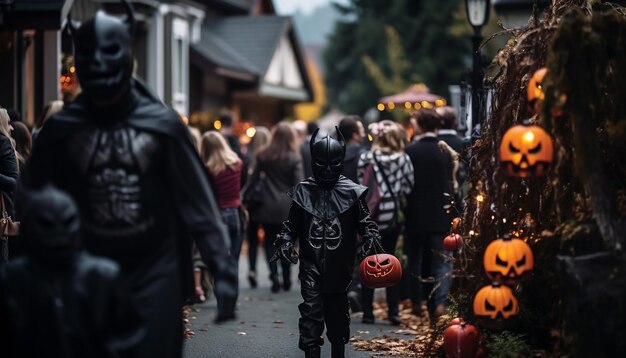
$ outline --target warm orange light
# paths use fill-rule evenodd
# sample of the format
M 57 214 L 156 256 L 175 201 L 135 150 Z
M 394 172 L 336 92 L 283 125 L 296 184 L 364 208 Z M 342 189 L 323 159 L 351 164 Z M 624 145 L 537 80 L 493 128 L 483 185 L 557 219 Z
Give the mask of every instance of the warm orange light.
M 252 138 L 256 133 L 256 129 L 253 127 L 251 127 L 246 130 L 246 135 L 250 138 Z
M 75 70 L 76 72 L 75 66 L 70 66 L 69 71 L 71 73 L 75 73 Z
M 524 140 L 528 142 L 533 142 L 533 141 L 535 137 L 534 133 L 531 131 L 529 131 L 524 134 Z
M 484 196 L 482 194 L 478 194 L 476 197 L 477 202 L 481 203 L 482 202 L 484 201 Z
M 214 124 L 214 128 L 218 130 L 221 129 L 222 125 L 221 121 L 219 120 L 215 120 Z
M 389 105 L 387 105 L 390 110 L 393 110 L 395 107 L 395 103 L 391 102 L 389 103 L 387 104 Z
M 373 138 L 371 134 L 368 134 L 368 139 L 370 142 L 373 141 Z
M 414 108 L 417 110 L 421 109 L 422 105 L 421 107 L 421 104 L 416 102 L 414 105 Z
M 406 103 L 405 101 L 405 105 L 404 103 L 406 109 L 410 109 L 412 108 L 412 104 L 411 103 L 407 101 Z
M 381 103 L 380 102 L 377 106 L 377 109 L 380 111 L 384 111 L 385 107 L 385 105 Z

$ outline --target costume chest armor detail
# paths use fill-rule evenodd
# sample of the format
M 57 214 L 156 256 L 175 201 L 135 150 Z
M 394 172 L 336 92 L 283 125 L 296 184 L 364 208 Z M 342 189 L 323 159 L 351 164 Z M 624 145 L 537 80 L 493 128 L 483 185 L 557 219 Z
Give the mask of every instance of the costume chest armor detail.
M 143 232 L 147 230 L 154 224 L 154 220 L 142 203 L 142 190 L 141 179 L 154 163 L 153 159 L 158 147 L 157 138 L 152 134 L 138 131 L 129 127 L 106 129 L 94 129 L 81 132 L 70 139 L 68 146 L 68 152 L 71 159 L 79 170 L 86 178 L 86 182 L 89 206 L 85 216 L 85 228 L 103 236 L 116 236 Z
M 315 249 L 321 249 L 325 244 L 325 249 L 334 250 L 340 246 L 342 239 L 342 231 L 341 224 L 337 216 L 329 220 L 324 220 L 313 216 L 310 225 L 308 239 L 309 244 Z

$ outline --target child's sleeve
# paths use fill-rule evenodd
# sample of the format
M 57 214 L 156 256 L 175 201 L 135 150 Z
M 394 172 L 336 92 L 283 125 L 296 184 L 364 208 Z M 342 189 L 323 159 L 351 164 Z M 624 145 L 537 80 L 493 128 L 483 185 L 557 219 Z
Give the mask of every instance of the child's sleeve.
M 288 219 L 284 221 L 281 228 L 281 232 L 278 234 L 274 243 L 274 246 L 280 246 L 285 243 L 288 242 L 294 243 L 296 240 L 298 235 L 297 234 L 298 230 L 302 224 L 303 218 L 303 211 L 300 206 L 292 202 L 289 212 Z
M 380 242 L 380 236 L 377 224 L 372 220 L 366 203 L 364 199 L 360 198 L 357 203 L 358 209 L 358 214 L 357 231 L 362 237 L 362 244 L 358 254 L 359 261 L 360 261 L 367 256 L 376 253 L 383 253 L 382 246 Z

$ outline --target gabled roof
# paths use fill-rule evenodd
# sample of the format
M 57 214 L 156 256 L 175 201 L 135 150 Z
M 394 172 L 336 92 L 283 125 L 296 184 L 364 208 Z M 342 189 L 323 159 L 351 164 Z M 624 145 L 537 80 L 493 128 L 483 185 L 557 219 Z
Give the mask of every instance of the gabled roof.
M 308 92 L 308 97 L 312 97 L 312 91 L 301 50 L 289 17 L 271 15 L 267 16 L 243 16 L 205 19 L 200 42 L 192 45 L 192 49 L 208 61 L 222 68 L 252 75 L 262 84 L 281 41 L 287 40 L 293 50 L 293 55 L 303 82 L 304 91 Z
M 203 28 L 201 36 L 201 42 L 198 44 L 191 44 L 191 49 L 199 54 L 205 59 L 217 66 L 236 71 L 252 77 L 257 77 L 257 72 L 255 66 L 242 56 L 225 41 L 211 32 L 207 28 Z
M 254 73 L 261 76 L 265 74 L 282 35 L 290 24 L 288 17 L 274 16 L 244 16 L 240 17 L 229 17 L 217 19 L 206 19 L 203 33 L 208 32 L 213 34 L 221 39 L 237 52 L 238 54 L 252 64 Z

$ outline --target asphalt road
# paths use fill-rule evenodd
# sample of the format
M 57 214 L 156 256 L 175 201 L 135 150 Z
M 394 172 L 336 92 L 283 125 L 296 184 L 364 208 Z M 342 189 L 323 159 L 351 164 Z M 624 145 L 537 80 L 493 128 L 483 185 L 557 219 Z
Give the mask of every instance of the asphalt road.
M 267 275 L 267 265 L 261 261 L 265 258 L 260 253 L 258 262 L 259 278 L 259 288 L 251 289 L 246 278 L 247 272 L 247 259 L 243 254 L 240 261 L 240 293 L 237 310 L 238 320 L 217 325 L 212 322 L 216 312 L 215 298 L 211 297 L 206 303 L 194 306 L 194 311 L 189 313 L 189 327 L 194 333 L 193 337 L 185 341 L 184 358 L 214 357 L 218 358 L 271 357 L 304 357 L 303 352 L 298 349 L 298 322 L 299 314 L 297 306 L 301 301 L 299 283 L 297 279 L 297 265 L 292 271 L 294 283 L 290 291 L 273 294 L 269 290 L 270 284 Z M 389 334 L 395 328 L 383 322 L 372 325 L 365 325 L 360 322 L 360 317 L 356 314 L 352 317 L 351 334 L 366 338 Z M 372 352 L 357 351 L 350 345 L 346 345 L 346 358 L 372 357 Z M 322 357 L 330 357 L 330 345 L 327 341 L 322 348 Z

